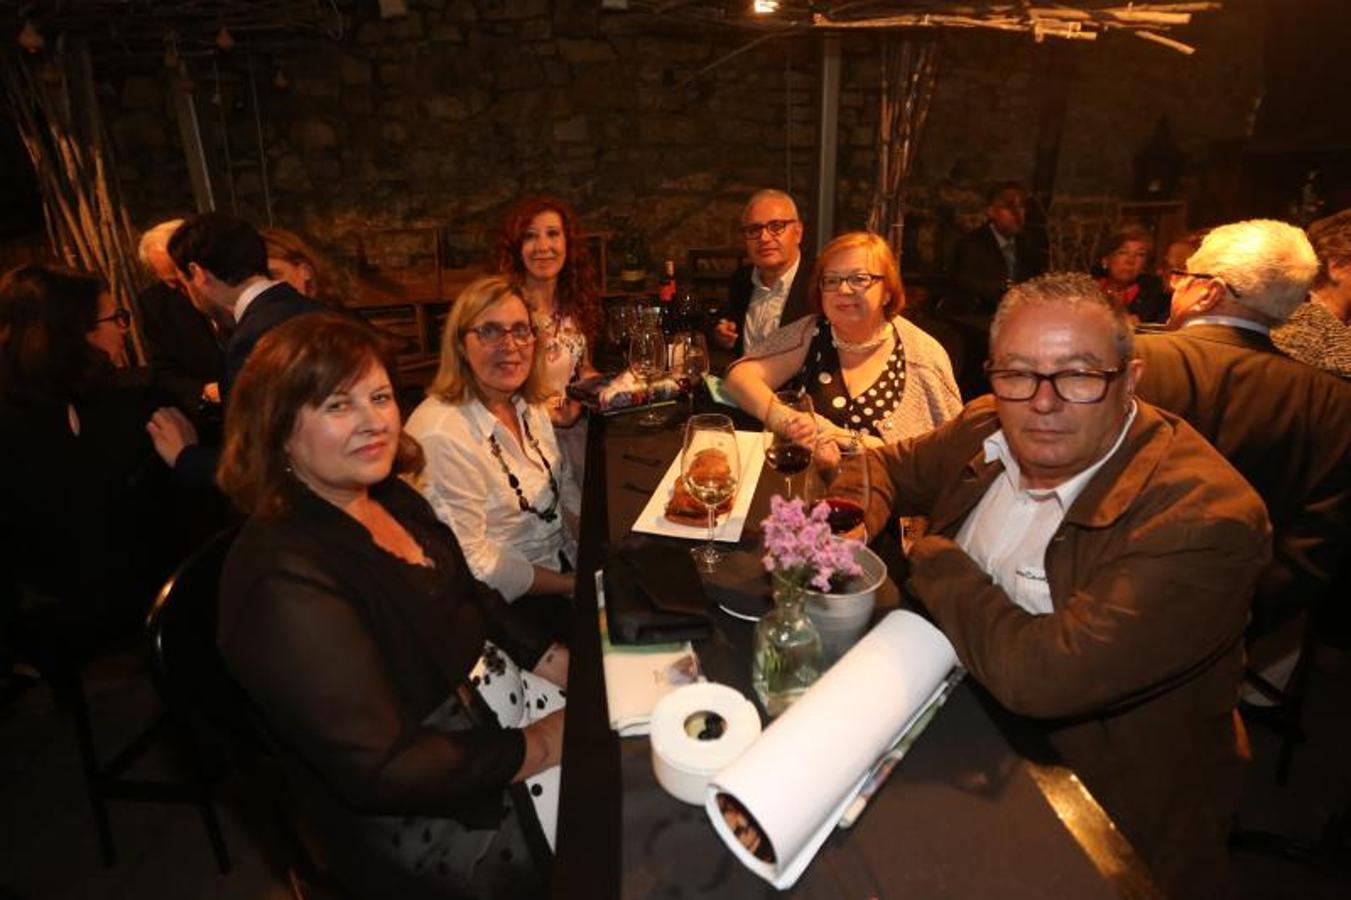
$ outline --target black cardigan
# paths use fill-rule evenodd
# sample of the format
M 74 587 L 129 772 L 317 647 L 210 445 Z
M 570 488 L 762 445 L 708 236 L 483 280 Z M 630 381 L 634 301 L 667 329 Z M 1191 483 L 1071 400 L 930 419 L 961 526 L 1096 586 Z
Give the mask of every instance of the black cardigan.
M 548 644 L 520 621 L 501 597 L 474 582 L 454 537 L 417 492 L 396 478 L 372 488 L 372 495 L 410 532 L 436 567 L 429 571 L 396 558 L 376 545 L 363 526 L 336 507 L 299 486 L 290 491 L 288 511 L 277 518 L 251 520 L 241 532 L 223 572 L 218 642 L 230 669 L 260 710 L 273 734 L 310 789 L 328 795 L 328 813 L 444 816 L 470 822 L 500 807 L 500 795 L 524 760 L 524 739 L 520 730 L 502 730 L 492 721 L 468 731 L 446 732 L 421 724 L 467 677 L 489 637 L 525 668 L 533 667 Z

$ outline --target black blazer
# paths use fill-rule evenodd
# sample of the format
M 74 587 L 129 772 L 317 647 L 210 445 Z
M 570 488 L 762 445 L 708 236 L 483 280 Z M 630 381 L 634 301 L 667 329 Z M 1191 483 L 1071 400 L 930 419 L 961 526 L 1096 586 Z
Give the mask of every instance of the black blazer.
M 993 314 L 1008 282 L 1006 263 L 990 224 L 986 223 L 962 236 L 955 246 L 949 270 L 950 280 L 948 299 L 959 311 Z M 1012 282 L 1017 283 L 1042 274 L 1046 268 L 1045 255 L 1037 250 L 1026 229 L 1015 236 L 1016 271 Z
M 752 274 L 755 268 L 748 263 L 736 270 L 730 278 L 728 289 L 728 299 L 719 318 L 731 321 L 737 326 L 737 337 L 731 351 L 735 359 L 744 354 L 744 331 L 745 319 L 753 292 Z M 781 314 L 779 326 L 786 325 L 810 313 L 809 302 L 809 289 L 814 260 L 804 251 L 800 259 L 798 269 Z
M 257 341 L 272 328 L 297 315 L 325 310 L 324 305 L 301 294 L 284 281 L 270 287 L 258 295 L 247 307 L 242 318 L 236 323 L 226 348 L 225 374 L 221 386 L 222 403 L 226 402 L 229 389 L 242 368 Z
M 268 331 L 297 315 L 325 310 L 323 305 L 301 294 L 289 285 L 283 282 L 272 286 L 255 297 L 233 329 L 226 350 L 225 370 L 220 386 L 223 409 L 228 403 L 229 390 L 245 363 L 255 344 Z M 200 443 L 183 448 L 174 466 L 175 475 L 186 483 L 201 486 L 213 484 L 216 465 L 219 460 L 220 447 Z
M 187 296 L 157 281 L 139 294 L 136 299 L 142 335 L 145 341 L 152 384 L 170 393 L 181 408 L 191 414 L 197 409 L 205 384 L 222 381 L 225 367 L 224 343 L 229 334 L 218 334 L 208 317 L 196 309 Z
M 1351 500 L 1351 384 L 1283 356 L 1266 335 L 1221 324 L 1198 324 L 1165 334 L 1139 335 L 1135 346 L 1145 368 L 1136 392 L 1142 399 L 1182 416 L 1213 444 L 1252 485 L 1266 503 L 1273 526 L 1273 559 L 1261 577 L 1254 603 L 1255 624 L 1259 630 L 1312 603 L 1334 577 L 1346 548 Z

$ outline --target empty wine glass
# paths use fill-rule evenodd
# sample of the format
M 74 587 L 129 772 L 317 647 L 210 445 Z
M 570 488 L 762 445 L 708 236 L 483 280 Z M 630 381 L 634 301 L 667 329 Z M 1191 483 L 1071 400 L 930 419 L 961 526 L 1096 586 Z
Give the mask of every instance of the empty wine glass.
M 671 362 L 672 370 L 688 393 L 688 415 L 693 415 L 694 397 L 698 387 L 710 370 L 709 356 L 704 335 L 697 331 L 684 331 L 676 334 L 672 339 Z
M 707 543 L 691 551 L 698 568 L 705 573 L 712 573 L 724 556 L 714 543 L 717 508 L 735 496 L 740 470 L 740 463 L 734 424 L 728 416 L 720 414 L 693 415 L 686 424 L 681 459 L 681 477 L 687 490 L 708 512 L 708 526 Z
M 639 425 L 652 427 L 664 424 L 664 419 L 653 407 L 652 381 L 665 372 L 667 350 L 663 334 L 658 328 L 651 327 L 646 324 L 637 328 L 630 337 L 628 359 L 630 368 L 643 382 L 643 396 L 648 408 L 638 420 Z
M 609 306 L 607 310 L 607 335 L 611 343 L 618 348 L 622 348 L 627 338 L 636 323 L 636 309 L 632 304 L 620 302 Z
M 765 418 L 765 456 L 767 464 L 785 476 L 787 500 L 793 497 L 793 476 L 805 470 L 811 461 L 818 431 L 811 399 L 805 392 L 789 390 L 775 393 Z
M 867 533 L 864 521 L 870 495 L 870 485 L 866 447 L 859 433 L 851 431 L 840 435 L 822 435 L 817 442 L 809 476 L 809 483 L 804 489 L 812 503 L 823 499 L 830 508 L 829 520 L 832 533 L 844 537 L 867 541 Z

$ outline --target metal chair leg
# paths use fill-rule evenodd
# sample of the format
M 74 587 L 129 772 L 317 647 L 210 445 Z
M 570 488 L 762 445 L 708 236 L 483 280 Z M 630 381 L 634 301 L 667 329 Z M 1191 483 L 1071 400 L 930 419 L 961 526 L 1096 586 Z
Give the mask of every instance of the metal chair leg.
M 64 673 L 52 679 L 52 687 L 58 703 L 72 718 L 87 793 L 99 840 L 101 855 L 105 867 L 112 867 L 117 860 L 106 803 L 101 790 L 102 779 L 89 716 L 89 711 L 80 673 L 71 673 Z

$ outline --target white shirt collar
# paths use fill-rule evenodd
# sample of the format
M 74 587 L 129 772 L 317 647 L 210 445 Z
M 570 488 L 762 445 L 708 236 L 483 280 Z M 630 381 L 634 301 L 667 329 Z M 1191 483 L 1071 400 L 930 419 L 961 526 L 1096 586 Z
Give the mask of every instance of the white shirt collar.
M 790 265 L 773 285 L 767 286 L 763 284 L 758 266 L 752 269 L 752 287 L 762 290 L 775 291 L 781 287 L 784 292 L 790 289 L 800 265 L 802 257 L 799 251 L 798 258 Z
M 1216 324 L 1240 328 L 1269 336 L 1270 328 L 1264 324 L 1248 318 L 1219 315 L 1201 315 L 1187 320 L 1181 327 L 1185 328 L 1202 324 Z
M 1000 248 L 1006 247 L 1011 244 L 1015 243 L 1016 237 L 1006 237 L 1002 235 L 992 222 L 989 225 L 989 229 L 994 236 Z
M 235 321 L 239 322 L 250 304 L 264 291 L 282 282 L 277 280 L 263 279 L 253 283 L 243 290 L 235 301 L 233 310 Z
M 1054 495 L 1058 498 L 1062 510 L 1067 511 L 1095 474 L 1119 449 L 1138 412 L 1138 406 L 1133 399 L 1130 410 L 1114 443 L 1108 451 L 1092 465 L 1053 488 L 1047 489 L 1027 489 L 1022 486 L 1021 470 L 1002 430 L 998 430 L 983 441 L 985 462 L 1002 461 L 1005 475 L 1014 490 L 1025 492 L 1036 497 Z
M 466 405 L 466 416 L 485 441 L 498 428 L 506 429 L 493 413 L 489 411 L 480 398 L 472 394 Z M 518 393 L 512 397 L 512 404 L 517 413 L 518 417 L 523 417 L 528 405 Z

